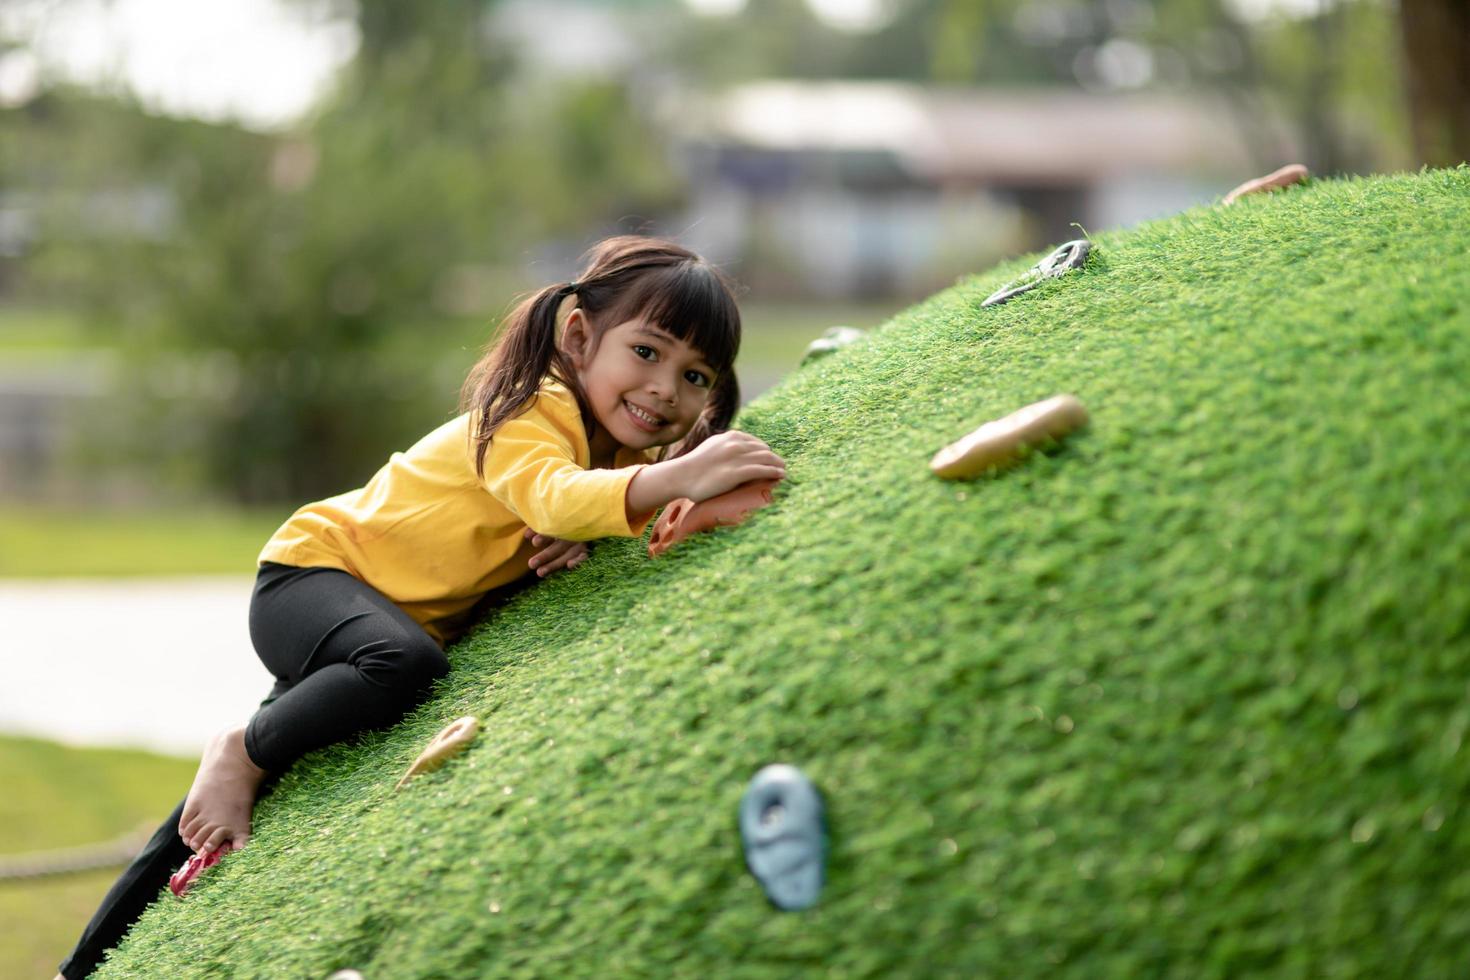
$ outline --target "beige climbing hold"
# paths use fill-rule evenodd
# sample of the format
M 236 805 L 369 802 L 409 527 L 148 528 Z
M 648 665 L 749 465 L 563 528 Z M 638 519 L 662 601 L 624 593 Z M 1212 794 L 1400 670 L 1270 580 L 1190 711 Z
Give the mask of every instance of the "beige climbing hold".
M 413 776 L 439 768 L 451 757 L 463 751 L 479 732 L 479 722 L 474 716 L 467 716 L 458 719 L 439 732 L 431 741 L 397 783 L 395 789 L 402 789 Z
M 1224 197 L 1222 204 L 1228 205 L 1245 195 L 1280 189 L 1302 181 L 1308 176 L 1308 168 L 1300 164 L 1289 164 L 1265 176 L 1248 181 L 1235 188 Z
M 1088 413 L 1080 401 L 1070 394 L 1062 394 L 1028 406 L 1002 418 L 988 422 L 961 439 L 941 449 L 931 460 L 930 468 L 938 476 L 949 479 L 962 479 L 976 476 L 992 468 L 999 468 L 1015 460 L 1025 448 L 1050 439 L 1057 439 L 1087 423 Z

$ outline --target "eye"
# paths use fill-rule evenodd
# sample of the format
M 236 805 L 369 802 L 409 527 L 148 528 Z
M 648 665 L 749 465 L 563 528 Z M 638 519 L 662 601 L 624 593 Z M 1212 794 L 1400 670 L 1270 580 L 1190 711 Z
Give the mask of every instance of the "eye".
M 637 344 L 632 347 L 636 355 L 646 360 L 651 359 L 652 356 L 656 356 L 654 349 L 646 345 Z
M 710 381 L 708 377 L 701 372 L 692 370 L 685 373 L 685 377 L 689 382 L 697 387 L 704 388 L 710 386 Z

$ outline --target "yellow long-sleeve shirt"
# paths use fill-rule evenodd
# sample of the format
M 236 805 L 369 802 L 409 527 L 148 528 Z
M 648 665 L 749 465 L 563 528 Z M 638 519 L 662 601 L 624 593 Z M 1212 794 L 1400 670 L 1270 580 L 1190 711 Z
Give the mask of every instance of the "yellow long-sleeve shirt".
M 476 476 L 468 412 L 444 424 L 404 452 L 394 454 L 364 487 L 301 507 L 276 531 L 259 556 L 259 562 L 342 569 L 372 586 L 402 608 L 442 645 L 467 626 L 466 614 L 483 595 L 528 573 L 528 558 L 537 551 L 524 537 L 525 527 L 568 541 L 643 534 L 653 512 L 630 522 L 626 512 L 627 487 L 637 472 L 654 459 L 654 451 L 619 450 L 612 469 L 591 469 L 590 446 L 575 397 L 565 386 L 548 381 L 528 409 L 496 430 L 486 453 L 483 479 Z

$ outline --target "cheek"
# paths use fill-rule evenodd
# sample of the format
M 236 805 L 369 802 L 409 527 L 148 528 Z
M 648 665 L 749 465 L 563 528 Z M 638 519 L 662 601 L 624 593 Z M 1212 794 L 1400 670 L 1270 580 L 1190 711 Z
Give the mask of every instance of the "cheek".
M 707 392 L 686 397 L 687 398 L 682 406 L 682 414 L 687 425 L 692 425 L 699 417 L 709 402 Z

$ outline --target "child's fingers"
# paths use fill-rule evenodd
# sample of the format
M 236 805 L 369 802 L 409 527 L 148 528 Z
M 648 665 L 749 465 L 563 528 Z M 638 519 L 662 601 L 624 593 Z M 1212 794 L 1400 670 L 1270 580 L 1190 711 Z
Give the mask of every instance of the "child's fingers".
M 549 575 L 551 573 L 566 568 L 572 567 L 576 556 L 572 554 L 568 554 L 560 557 L 552 564 L 545 567 L 543 574 Z
M 731 462 L 748 463 L 760 463 L 770 465 L 785 466 L 785 460 L 767 447 L 761 446 L 744 450 L 735 457 Z
M 582 544 L 581 542 L 566 541 L 553 539 L 554 543 L 550 546 L 539 552 L 530 559 L 528 565 L 533 568 L 539 568 L 547 565 L 564 555 L 568 552 Z
M 739 469 L 735 478 L 735 485 L 737 486 L 757 480 L 784 480 L 786 473 L 785 466 L 766 464 L 750 464 Z
M 589 551 L 584 542 L 565 542 L 571 546 L 552 560 L 544 564 L 535 566 L 539 576 L 544 577 L 555 571 L 565 568 L 574 567 L 577 562 L 584 558 Z
M 750 472 L 759 470 L 762 475 L 749 478 L 769 478 L 773 476 L 784 475 L 786 468 L 785 460 L 773 452 L 767 451 L 752 454 L 741 460 L 741 467 L 743 471 Z

